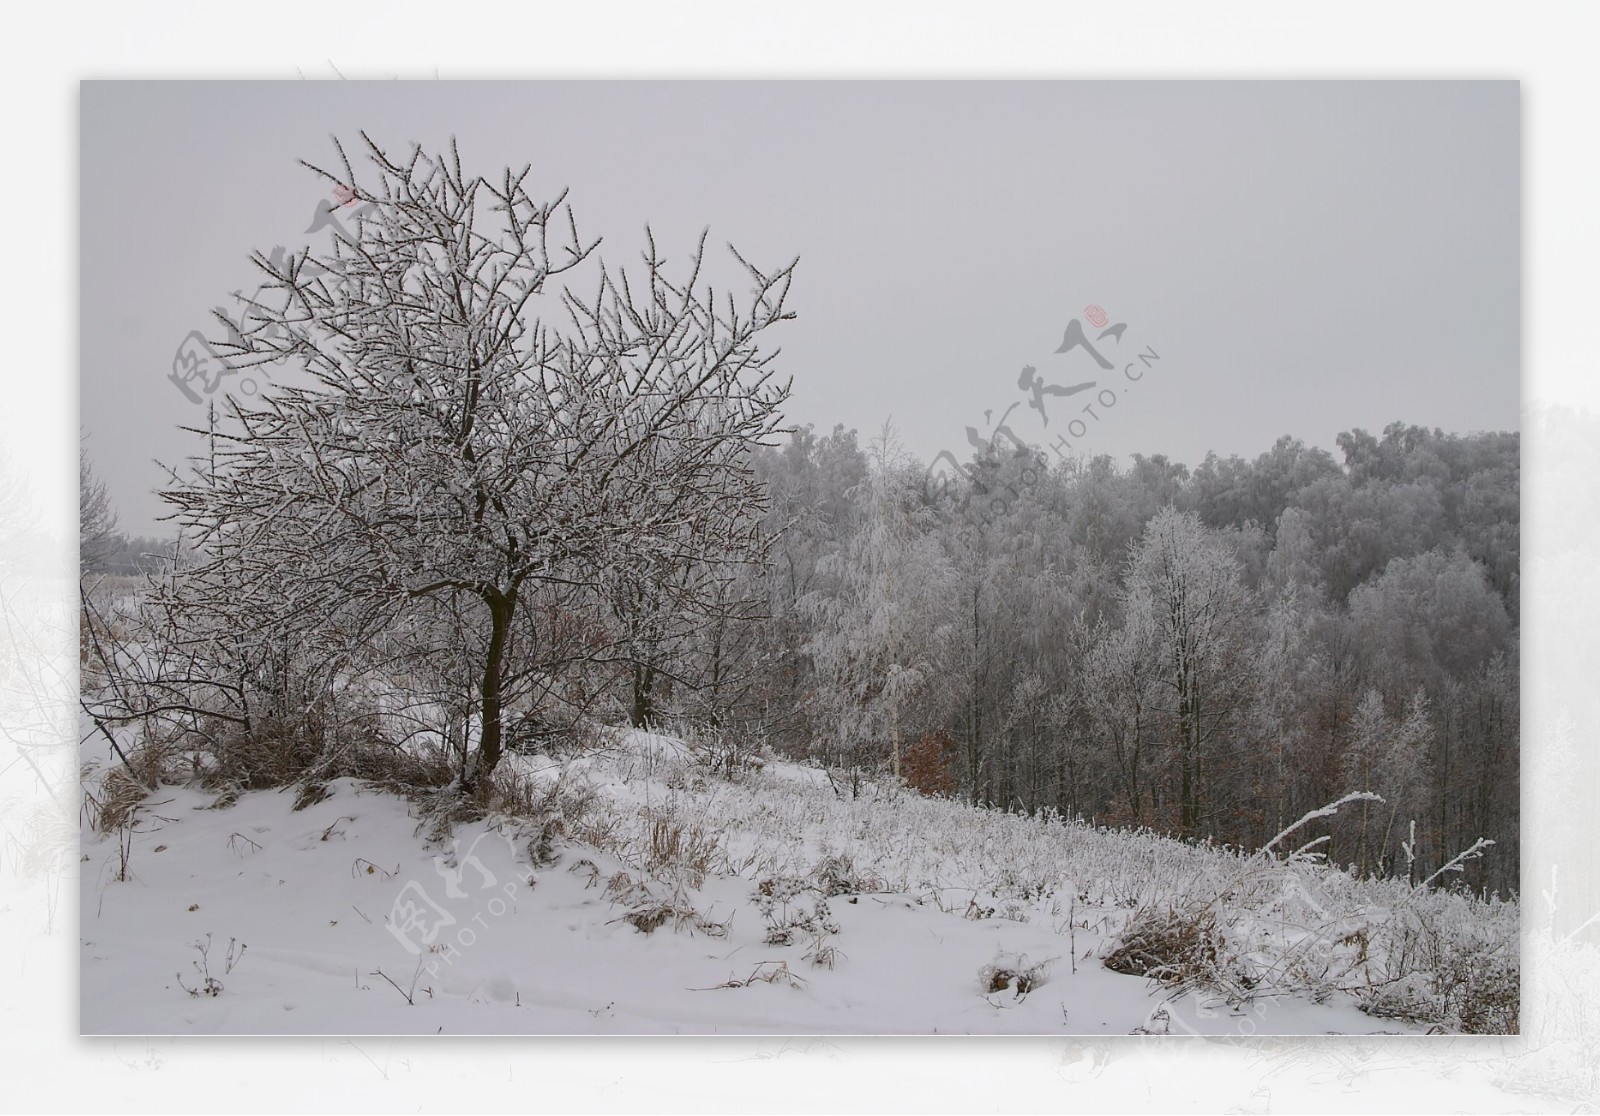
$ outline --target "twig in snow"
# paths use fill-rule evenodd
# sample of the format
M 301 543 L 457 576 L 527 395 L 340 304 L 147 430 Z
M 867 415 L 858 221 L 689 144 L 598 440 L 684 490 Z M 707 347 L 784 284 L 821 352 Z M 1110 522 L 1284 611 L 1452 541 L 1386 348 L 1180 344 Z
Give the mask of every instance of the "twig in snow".
M 396 982 L 380 969 L 368 974 L 381 977 L 385 980 L 401 994 L 409 1005 L 414 1006 L 414 994 L 417 980 L 422 970 L 422 966 L 419 961 L 419 967 L 413 977 L 410 990 L 403 989 Z

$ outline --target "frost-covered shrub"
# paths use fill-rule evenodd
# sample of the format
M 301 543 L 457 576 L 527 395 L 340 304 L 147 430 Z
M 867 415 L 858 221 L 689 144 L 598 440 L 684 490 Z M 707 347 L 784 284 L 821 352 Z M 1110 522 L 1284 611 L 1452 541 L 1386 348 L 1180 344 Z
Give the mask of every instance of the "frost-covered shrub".
M 833 920 L 826 898 L 816 893 L 813 883 L 808 879 L 792 877 L 779 877 L 759 880 L 752 898 L 767 925 L 764 944 L 776 946 L 790 945 L 802 935 L 820 936 L 839 933 L 839 926 Z
M 760 753 L 760 742 L 751 734 L 717 725 L 685 721 L 676 728 L 697 765 L 714 777 L 731 781 L 735 781 L 760 771 L 766 763 Z
M 1521 976 L 1515 907 L 1496 901 L 1484 902 L 1445 892 L 1414 892 L 1408 902 L 1371 927 L 1382 960 L 1370 968 L 1365 986 L 1356 991 L 1363 1009 L 1376 1016 L 1437 1023 L 1468 1033 L 1515 1034 L 1519 1029 Z

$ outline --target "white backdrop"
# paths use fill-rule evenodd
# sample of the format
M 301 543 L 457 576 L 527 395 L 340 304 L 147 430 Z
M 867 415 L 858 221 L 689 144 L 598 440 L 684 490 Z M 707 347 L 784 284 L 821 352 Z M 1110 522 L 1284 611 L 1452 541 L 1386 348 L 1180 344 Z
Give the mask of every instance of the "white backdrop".
M 76 777 L 72 737 L 72 467 L 77 431 L 77 80 L 87 77 L 511 77 L 556 76 L 1496 77 L 1524 82 L 1524 404 L 1597 405 L 1592 343 L 1600 221 L 1595 212 L 1594 104 L 1600 103 L 1592 14 L 1554 4 L 1534 11 L 1476 3 L 1343 3 L 1316 11 L 1275 3 L 932 4 L 798 4 L 769 16 L 743 4 L 572 4 L 553 9 L 524 1 L 467 15 L 433 4 L 202 4 L 10 8 L 6 200 L 14 221 L 13 258 L 3 277 L 9 328 L 0 445 L 62 541 L 57 557 L 66 576 L 8 583 L 0 626 L 0 947 L 0 1109 L 20 1111 L 909 1111 L 1522 1111 L 1600 1106 L 1600 954 L 1595 927 L 1573 934 L 1599 907 L 1595 702 L 1583 668 L 1597 619 L 1592 553 L 1600 552 L 1600 525 L 1562 515 L 1586 477 L 1574 454 L 1552 453 L 1527 423 L 1524 567 L 1525 1035 L 1514 1039 L 1338 1040 L 700 1040 L 84 1040 L 77 1038 Z

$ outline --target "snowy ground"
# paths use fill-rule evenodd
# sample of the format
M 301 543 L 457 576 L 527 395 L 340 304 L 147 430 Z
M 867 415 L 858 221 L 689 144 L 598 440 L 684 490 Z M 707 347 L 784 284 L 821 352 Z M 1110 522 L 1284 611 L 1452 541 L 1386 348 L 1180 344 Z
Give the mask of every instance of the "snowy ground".
M 211 792 L 169 786 L 147 799 L 131 832 L 83 833 L 81 884 L 81 1029 L 84 1034 L 924 1033 L 1125 1034 L 1130 1033 L 1325 1034 L 1415 1033 L 1423 1028 L 1367 1015 L 1340 993 L 1319 1004 L 1306 995 L 1263 997 L 1236 1007 L 1188 994 L 1171 1000 L 1151 979 L 1112 972 L 1098 962 L 1133 905 L 1225 858 L 1148 835 L 1106 834 L 897 793 L 840 798 L 817 771 L 776 762 L 732 782 L 707 774 L 681 743 L 632 733 L 606 754 L 567 760 L 516 759 L 531 780 L 566 794 L 568 830 L 549 865 L 530 865 L 530 828 L 495 819 L 459 826 L 453 843 L 430 844 L 410 802 L 345 779 L 329 785 L 330 797 L 296 812 L 294 791 L 250 793 L 219 809 Z M 1030 991 L 987 991 L 979 972 L 992 964 L 1022 970 L 1045 965 Z M 825 865 L 847 865 L 862 893 L 826 895 Z M 684 913 L 647 933 L 623 918 L 666 905 Z M 768 944 L 788 893 L 789 922 L 811 920 L 788 944 Z

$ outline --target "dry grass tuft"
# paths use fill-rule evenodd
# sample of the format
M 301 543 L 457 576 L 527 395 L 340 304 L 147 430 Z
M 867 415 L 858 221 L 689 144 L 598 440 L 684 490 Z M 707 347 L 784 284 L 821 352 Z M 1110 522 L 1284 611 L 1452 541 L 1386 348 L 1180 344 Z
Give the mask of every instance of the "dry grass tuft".
M 709 990 L 742 988 L 762 983 L 767 984 L 782 983 L 796 989 L 804 989 L 806 980 L 790 970 L 786 961 L 760 962 L 749 976 L 743 979 L 731 979 L 710 989 L 698 989 Z
M 812 874 L 816 887 L 824 897 L 865 894 L 885 891 L 888 887 L 882 877 L 870 871 L 858 869 L 847 852 L 824 857 L 814 869 Z
M 1051 964 L 1051 959 L 1029 965 L 1026 955 L 1014 957 L 1003 955 L 995 961 L 982 967 L 978 974 L 980 987 L 985 995 L 990 995 L 1003 991 L 1014 989 L 1017 999 L 1024 997 L 1046 982 Z
M 85 807 L 91 827 L 95 832 L 108 833 L 117 830 L 130 823 L 136 810 L 151 793 L 150 789 L 125 767 L 118 766 L 109 770 L 100 780 L 97 787 L 85 785 Z
M 1209 908 L 1191 913 L 1168 908 L 1145 908 L 1132 915 L 1111 952 L 1102 960 L 1105 967 L 1119 973 L 1149 977 L 1172 987 L 1194 987 L 1211 981 L 1217 973 L 1220 939 L 1214 915 Z
M 726 937 L 729 927 L 727 922 L 716 922 L 694 909 L 681 895 L 668 902 L 651 903 L 627 912 L 621 919 L 645 935 L 651 933 L 670 921 L 676 931 L 686 927 L 692 931 L 696 930 L 716 938 Z
M 720 851 L 719 840 L 710 835 L 698 824 L 687 822 L 667 812 L 646 812 L 649 823 L 644 847 L 640 857 L 643 868 L 651 875 L 693 888 L 701 887 Z

